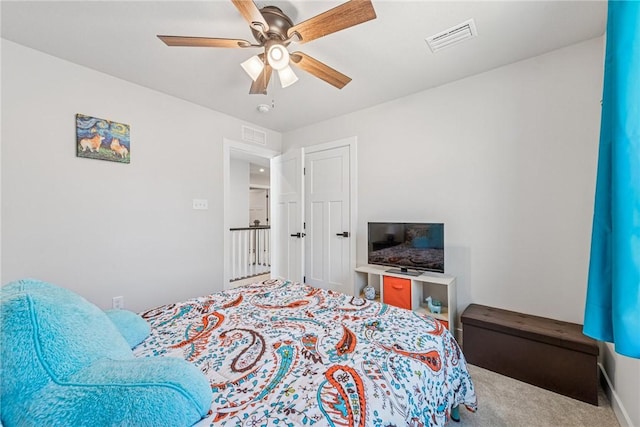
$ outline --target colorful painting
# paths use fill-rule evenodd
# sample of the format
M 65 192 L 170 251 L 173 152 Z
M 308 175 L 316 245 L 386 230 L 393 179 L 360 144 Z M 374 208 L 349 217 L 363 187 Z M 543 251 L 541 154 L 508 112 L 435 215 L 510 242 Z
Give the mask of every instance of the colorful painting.
M 98 118 L 77 114 L 76 117 L 76 132 L 77 156 L 81 157 L 125 163 L 130 163 L 130 129 L 129 125 Z

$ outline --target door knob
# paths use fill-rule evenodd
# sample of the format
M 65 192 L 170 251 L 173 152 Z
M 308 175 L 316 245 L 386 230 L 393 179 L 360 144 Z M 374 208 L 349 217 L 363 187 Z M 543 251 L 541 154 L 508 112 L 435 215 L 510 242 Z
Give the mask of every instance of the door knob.
M 344 237 L 349 237 L 349 232 L 343 232 L 342 233 L 338 233 L 335 235 L 339 236 Z

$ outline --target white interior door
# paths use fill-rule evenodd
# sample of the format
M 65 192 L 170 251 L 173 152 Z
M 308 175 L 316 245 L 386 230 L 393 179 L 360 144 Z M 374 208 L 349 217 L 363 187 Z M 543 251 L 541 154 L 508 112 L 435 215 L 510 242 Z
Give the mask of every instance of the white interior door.
M 299 282 L 303 281 L 304 246 L 303 211 L 304 182 L 303 169 L 303 149 L 297 149 L 271 159 L 271 181 L 272 241 L 272 254 L 271 277 L 276 278 L 284 278 Z
M 350 178 L 350 169 L 349 146 L 342 146 L 313 152 L 311 147 L 305 154 L 305 208 L 307 236 L 305 242 L 305 269 L 306 283 L 316 287 L 353 294 L 351 265 L 350 194 L 351 185 Z
M 256 220 L 259 221 L 259 225 L 263 226 L 268 225 L 267 220 L 267 213 L 268 193 L 268 189 L 254 189 L 249 189 L 249 223 L 252 227 L 254 225 Z

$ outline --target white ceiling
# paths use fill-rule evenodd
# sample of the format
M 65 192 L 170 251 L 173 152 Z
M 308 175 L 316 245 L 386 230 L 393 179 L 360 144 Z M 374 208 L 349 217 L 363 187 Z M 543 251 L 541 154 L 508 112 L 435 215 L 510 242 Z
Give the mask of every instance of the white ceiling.
M 284 132 L 361 109 L 602 35 L 606 24 L 606 1 L 387 1 L 372 0 L 378 18 L 302 45 L 291 44 L 289 51 L 300 50 L 351 77 L 353 81 L 340 90 L 294 67 L 300 80 L 289 88 L 281 89 L 275 77 L 270 84 L 267 95 L 248 95 L 251 81 L 238 64 L 260 51 L 256 49 L 189 48 L 168 47 L 156 38 L 157 34 L 234 38 L 254 40 L 248 26 L 229 0 L 190 1 L 3 1 L 1 5 L 2 37 L 21 44 L 137 84 L 169 94 L 273 130 Z M 479 36 L 434 54 L 430 51 L 424 38 L 470 19 L 474 18 Z M 277 5 L 297 24 L 343 2 L 340 1 L 277 1 L 259 0 L 257 6 Z M 274 102 L 275 108 L 266 115 L 255 110 L 258 104 Z

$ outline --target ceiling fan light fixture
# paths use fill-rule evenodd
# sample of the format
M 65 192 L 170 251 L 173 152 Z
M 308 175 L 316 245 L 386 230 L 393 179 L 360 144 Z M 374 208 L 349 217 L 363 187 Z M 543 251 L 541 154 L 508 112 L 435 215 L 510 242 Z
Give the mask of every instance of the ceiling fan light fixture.
M 293 71 L 291 67 L 288 64 L 286 67 L 278 71 L 278 73 L 282 89 L 285 88 L 293 84 L 298 81 L 298 78 Z
M 256 55 L 254 55 L 247 60 L 241 63 L 242 68 L 244 69 L 247 74 L 251 77 L 255 82 L 262 72 L 264 68 L 264 64 L 262 60 Z
M 274 69 L 278 71 L 282 70 L 289 65 L 289 54 L 285 46 L 278 44 L 273 44 L 268 48 L 267 53 L 267 59 L 270 66 Z

